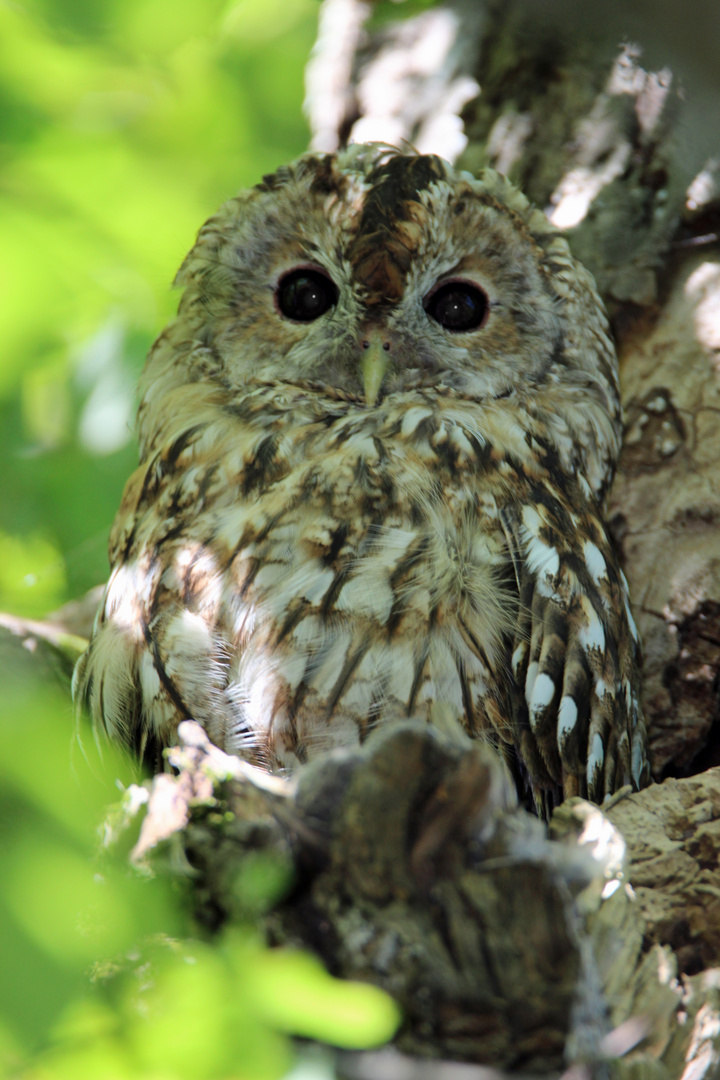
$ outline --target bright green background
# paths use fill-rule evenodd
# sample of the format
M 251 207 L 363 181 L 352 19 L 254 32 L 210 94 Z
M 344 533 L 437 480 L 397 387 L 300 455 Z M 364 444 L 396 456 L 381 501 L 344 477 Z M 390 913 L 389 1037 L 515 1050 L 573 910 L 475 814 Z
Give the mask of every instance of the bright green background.
M 198 228 L 223 200 L 305 149 L 309 135 L 301 111 L 303 71 L 315 34 L 319 0 L 0 0 L 0 609 L 37 618 L 107 577 L 106 540 L 125 480 L 137 458 L 132 432 L 137 376 L 153 338 L 177 306 L 170 283 Z M 0 1009 L 0 1074 L 42 1080 L 222 1080 L 226 1077 L 273 1080 L 286 1075 L 294 1060 L 288 1032 L 355 1047 L 385 1040 L 397 1023 L 393 1003 L 373 988 L 336 983 L 308 956 L 268 953 L 248 928 L 210 947 L 196 941 L 171 884 L 130 875 L 124 855 L 96 862 L 97 824 L 129 778 L 127 766 L 106 748 L 102 762 L 84 731 L 85 753 L 75 739 L 68 694 L 33 691 L 33 660 L 0 675 Z M 146 942 L 159 931 L 177 941 Z M 252 885 L 257 898 L 265 890 L 261 876 Z M 323 1064 L 304 1075 L 329 1076 Z
M 170 284 L 201 223 L 228 197 L 307 148 L 308 132 L 302 113 L 303 69 L 315 36 L 319 0 L 101 0 L 27 0 L 0 5 L 0 425 L 0 609 L 36 616 L 106 579 L 106 540 L 125 479 L 136 461 L 132 430 L 137 376 L 151 342 L 178 304 Z

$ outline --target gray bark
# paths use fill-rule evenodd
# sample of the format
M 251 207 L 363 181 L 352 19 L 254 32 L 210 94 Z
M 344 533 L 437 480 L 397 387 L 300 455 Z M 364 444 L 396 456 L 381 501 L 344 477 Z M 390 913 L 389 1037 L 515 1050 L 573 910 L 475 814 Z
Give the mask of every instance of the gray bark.
M 335 752 L 303 769 L 291 781 L 271 777 L 212 746 L 197 723 L 180 725 L 181 745 L 168 754 L 175 773 L 156 776 L 149 791 L 133 787 L 126 796 L 127 819 L 148 806 L 132 857 L 143 869 L 183 877 L 196 920 L 210 930 L 250 917 L 262 926 L 269 943 L 312 948 L 335 975 L 370 981 L 391 993 L 405 1016 L 392 1053 L 353 1056 L 342 1064 L 347 1077 L 390 1075 L 426 1076 L 420 1058 L 451 1061 L 485 1065 L 496 1075 L 611 1076 L 668 1079 L 713 1076 L 720 1047 L 720 973 L 715 969 L 720 945 L 720 896 L 716 871 L 720 824 L 720 769 L 650 787 L 639 794 L 620 793 L 603 810 L 577 798 L 556 810 L 549 827 L 517 806 L 513 784 L 495 752 L 462 736 L 451 738 L 412 722 L 381 730 L 360 749 Z M 243 874 L 262 860 L 277 890 L 263 908 L 242 886 Z M 115 834 L 128 824 L 121 815 L 114 823 Z

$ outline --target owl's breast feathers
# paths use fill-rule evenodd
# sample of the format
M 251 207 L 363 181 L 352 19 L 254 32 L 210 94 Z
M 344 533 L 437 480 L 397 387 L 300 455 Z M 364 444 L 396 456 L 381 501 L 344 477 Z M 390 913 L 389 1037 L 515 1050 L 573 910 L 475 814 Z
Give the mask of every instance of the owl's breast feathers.
M 598 799 L 632 777 L 632 735 L 639 730 L 633 633 L 624 587 L 600 519 L 582 479 L 564 475 L 542 438 L 542 423 L 519 427 L 512 404 L 501 401 L 483 409 L 453 393 L 392 395 L 376 410 L 288 386 L 261 387 L 219 407 L 211 400 L 201 409 L 193 386 L 192 426 L 173 425 L 129 481 L 111 540 L 112 573 L 94 640 L 76 680 L 93 714 L 107 729 L 139 747 L 168 744 L 183 717 L 198 719 L 218 745 L 272 768 L 293 766 L 324 747 L 361 740 L 378 723 L 412 715 L 433 722 L 459 722 L 471 735 L 486 737 L 513 758 L 520 753 L 532 789 L 580 793 Z

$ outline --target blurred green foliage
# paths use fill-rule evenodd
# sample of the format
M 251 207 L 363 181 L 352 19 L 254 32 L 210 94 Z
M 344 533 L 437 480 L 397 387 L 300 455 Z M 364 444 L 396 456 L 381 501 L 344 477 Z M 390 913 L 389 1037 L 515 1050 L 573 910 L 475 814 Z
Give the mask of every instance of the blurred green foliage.
M 0 410 L 0 608 L 35 617 L 107 577 L 106 540 L 124 483 L 137 459 L 132 433 L 136 379 L 152 340 L 176 307 L 171 282 L 200 225 L 225 199 L 307 148 L 308 134 L 301 110 L 303 71 L 315 34 L 319 0 L 105 0 L 101 5 L 75 0 L 21 0 L 0 6 Z
M 100 756 L 89 733 L 70 741 L 69 703 L 50 694 L 6 698 L 0 708 L 0 728 L 11 751 L 0 758 L 0 846 L 3 870 L 0 880 L 0 1075 L 35 1080 L 189 1080 L 278 1080 L 287 1075 L 295 1056 L 288 1035 L 301 1035 L 339 1046 L 360 1047 L 386 1042 L 397 1025 L 397 1008 L 382 992 L 366 985 L 337 982 L 309 955 L 286 950 L 267 951 L 251 928 L 237 927 L 224 938 L 207 943 L 193 937 L 181 904 L 182 878 L 175 882 L 130 871 L 125 850 L 101 851 L 97 827 L 106 809 L 133 780 L 128 762 L 107 745 Z M 271 869 L 266 891 L 277 886 Z M 254 893 L 262 890 L 255 867 Z
M 108 533 L 125 481 L 137 458 L 132 434 L 136 379 L 152 340 L 176 307 L 171 282 L 201 223 L 230 195 L 304 150 L 308 136 L 301 112 L 303 68 L 315 36 L 318 0 L 29 0 L 0 4 L 0 426 L 0 608 L 36 618 L 106 578 Z M 47 1080 L 280 1078 L 294 1060 L 288 1033 L 344 1045 L 364 1046 L 386 1040 L 398 1021 L 393 1003 L 371 987 L 339 984 L 305 955 L 267 952 L 249 928 L 210 945 L 194 939 L 184 916 L 178 883 L 143 878 L 128 869 L 125 851 L 98 861 L 97 824 L 131 779 L 126 763 L 107 748 L 98 756 L 91 736 L 75 740 L 69 698 L 27 687 L 27 662 L 8 679 L 0 671 L 0 727 L 6 748 L 0 760 L 0 1075 Z M 253 902 L 262 904 L 263 883 L 256 866 L 251 872 Z M 270 871 L 267 893 L 277 886 Z

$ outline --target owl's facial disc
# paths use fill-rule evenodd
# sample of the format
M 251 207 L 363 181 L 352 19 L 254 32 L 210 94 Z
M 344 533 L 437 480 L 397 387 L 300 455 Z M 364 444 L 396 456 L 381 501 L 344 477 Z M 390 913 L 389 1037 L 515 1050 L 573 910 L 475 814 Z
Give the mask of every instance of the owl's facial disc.
M 275 310 L 286 320 L 300 325 L 313 323 L 337 307 L 341 291 L 324 268 L 312 263 L 295 265 L 281 274 L 274 293 Z M 481 329 L 487 321 L 491 304 L 486 291 L 472 279 L 457 277 L 441 277 L 429 291 L 422 303 L 426 316 L 452 335 L 471 333 Z M 370 407 L 377 402 L 393 362 L 400 361 L 405 350 L 401 347 L 398 356 L 391 356 L 391 338 L 397 338 L 398 326 L 390 333 L 383 317 L 377 309 L 371 318 L 370 325 L 366 322 L 358 328 L 354 352 L 364 399 Z

